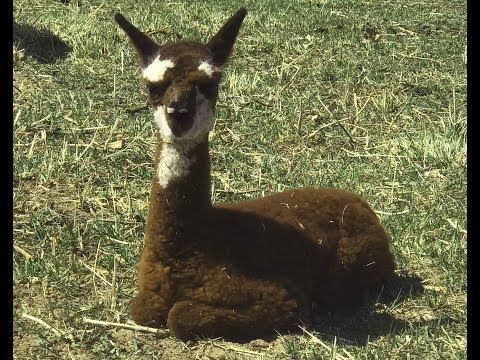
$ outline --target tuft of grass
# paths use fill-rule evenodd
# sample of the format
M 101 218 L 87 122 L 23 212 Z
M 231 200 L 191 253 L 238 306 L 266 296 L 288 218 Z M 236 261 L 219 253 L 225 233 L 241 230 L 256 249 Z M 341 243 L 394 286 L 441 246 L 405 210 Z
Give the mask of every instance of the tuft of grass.
M 14 356 L 19 359 L 55 358 L 262 359 L 382 359 L 389 358 L 466 359 L 466 2 L 457 1 L 403 2 L 315 1 L 299 0 L 162 2 L 104 1 L 91 0 L 73 1 L 19 0 L 14 3 L 14 249 Z M 317 319 L 312 329 L 303 328 L 294 334 L 281 334 L 265 348 L 210 339 L 184 344 L 173 338 L 138 331 L 86 324 L 83 318 L 129 324 L 129 304 L 136 287 L 136 264 L 141 250 L 155 147 L 153 117 L 146 109 L 146 93 L 140 79 L 136 54 L 112 17 L 117 10 L 160 42 L 182 39 L 206 40 L 242 4 L 249 10 L 222 84 L 211 141 L 213 201 L 218 202 L 245 199 L 300 186 L 330 186 L 356 191 L 369 200 L 390 233 L 398 269 L 398 281 L 384 288 L 381 297 L 371 299 L 372 306 L 354 314 L 337 314 Z

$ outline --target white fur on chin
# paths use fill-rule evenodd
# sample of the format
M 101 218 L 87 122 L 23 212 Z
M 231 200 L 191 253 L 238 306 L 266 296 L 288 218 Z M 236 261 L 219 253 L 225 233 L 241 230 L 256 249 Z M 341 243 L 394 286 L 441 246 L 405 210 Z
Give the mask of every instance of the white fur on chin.
M 191 164 L 196 160 L 188 157 L 186 154 L 194 146 L 203 140 L 208 132 L 213 128 L 214 118 L 214 110 L 213 106 L 207 98 L 197 89 L 196 100 L 196 110 L 192 127 L 189 131 L 179 138 L 175 137 L 167 123 L 167 112 L 164 106 L 158 106 L 154 113 L 154 118 L 160 132 L 161 137 L 164 140 L 157 169 L 157 174 L 160 185 L 164 188 L 174 179 L 181 178 L 189 174 Z

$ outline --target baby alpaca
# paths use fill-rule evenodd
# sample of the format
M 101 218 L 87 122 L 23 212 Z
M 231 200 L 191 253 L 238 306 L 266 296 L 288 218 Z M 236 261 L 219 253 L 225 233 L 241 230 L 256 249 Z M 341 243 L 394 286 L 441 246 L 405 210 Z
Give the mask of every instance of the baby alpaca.
M 154 111 L 158 140 L 143 251 L 139 266 L 139 292 L 131 303 L 131 315 L 138 324 L 157 327 L 166 325 L 174 335 L 183 340 L 191 339 L 196 336 L 219 337 L 235 340 L 248 340 L 293 327 L 300 323 L 309 321 L 313 302 L 328 311 L 359 305 L 364 291 L 389 277 L 394 271 L 394 260 L 389 248 L 389 238 L 374 212 L 360 196 L 347 191 L 325 188 L 306 188 L 290 190 L 261 198 L 233 203 L 211 204 L 211 196 L 208 133 L 212 129 L 220 79 L 247 11 L 241 7 L 206 45 L 192 40 L 158 45 L 119 14 L 115 14 L 115 19 L 131 40 L 141 59 L 142 73 Z

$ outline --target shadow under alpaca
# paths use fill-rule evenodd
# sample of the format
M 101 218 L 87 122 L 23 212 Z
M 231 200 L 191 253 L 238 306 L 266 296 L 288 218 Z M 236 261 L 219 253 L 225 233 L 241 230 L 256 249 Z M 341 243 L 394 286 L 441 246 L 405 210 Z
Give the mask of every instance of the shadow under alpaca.
M 382 285 L 370 291 L 370 297 L 365 305 L 355 311 L 346 312 L 328 313 L 319 311 L 315 314 L 313 323 L 307 327 L 310 330 L 315 330 L 316 336 L 327 341 L 331 341 L 336 336 L 338 343 L 343 343 L 351 345 L 363 346 L 378 337 L 398 333 L 410 328 L 423 326 L 432 323 L 448 323 L 454 320 L 448 318 L 427 320 L 423 321 L 408 321 L 378 310 L 378 306 L 385 307 L 399 304 L 406 300 L 420 296 L 424 293 L 424 289 L 421 278 L 416 275 L 401 273 L 396 273 Z
M 13 43 L 20 49 L 25 50 L 25 53 L 41 63 L 52 63 L 59 59 L 63 59 L 72 51 L 72 47 L 49 30 L 44 28 L 40 29 L 28 24 L 19 24 L 14 21 L 13 28 Z
M 387 313 L 383 309 L 390 306 L 400 304 L 406 300 L 415 298 L 425 293 L 421 278 L 415 275 L 400 272 L 395 274 L 381 285 L 370 290 L 369 297 L 361 307 L 349 311 L 327 312 L 317 306 L 314 310 L 313 321 L 309 324 L 300 325 L 288 334 L 293 335 L 300 335 L 307 332 L 326 342 L 335 342 L 339 344 L 358 346 L 364 346 L 378 337 L 395 334 L 399 334 L 408 329 L 432 325 L 438 326 L 455 323 L 457 319 L 446 317 L 424 320 L 412 321 L 397 317 Z M 285 341 L 285 346 L 288 347 L 290 341 L 296 342 L 295 337 Z M 279 334 L 274 334 L 267 340 L 274 340 Z

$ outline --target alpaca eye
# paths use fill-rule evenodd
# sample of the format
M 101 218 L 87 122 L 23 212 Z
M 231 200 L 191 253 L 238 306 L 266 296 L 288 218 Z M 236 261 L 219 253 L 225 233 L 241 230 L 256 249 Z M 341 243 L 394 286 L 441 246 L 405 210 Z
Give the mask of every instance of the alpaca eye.
M 209 79 L 205 79 L 205 80 L 198 81 L 196 85 L 197 85 L 198 90 L 204 95 L 208 97 L 213 97 L 217 91 L 217 85 L 213 81 Z
M 150 84 L 152 85 L 148 85 L 148 87 L 149 95 L 153 98 L 157 98 L 163 95 L 167 88 L 168 88 L 168 84 Z
M 218 90 L 215 85 L 199 85 L 198 88 L 199 92 L 208 98 L 213 98 L 217 95 L 218 91 Z

